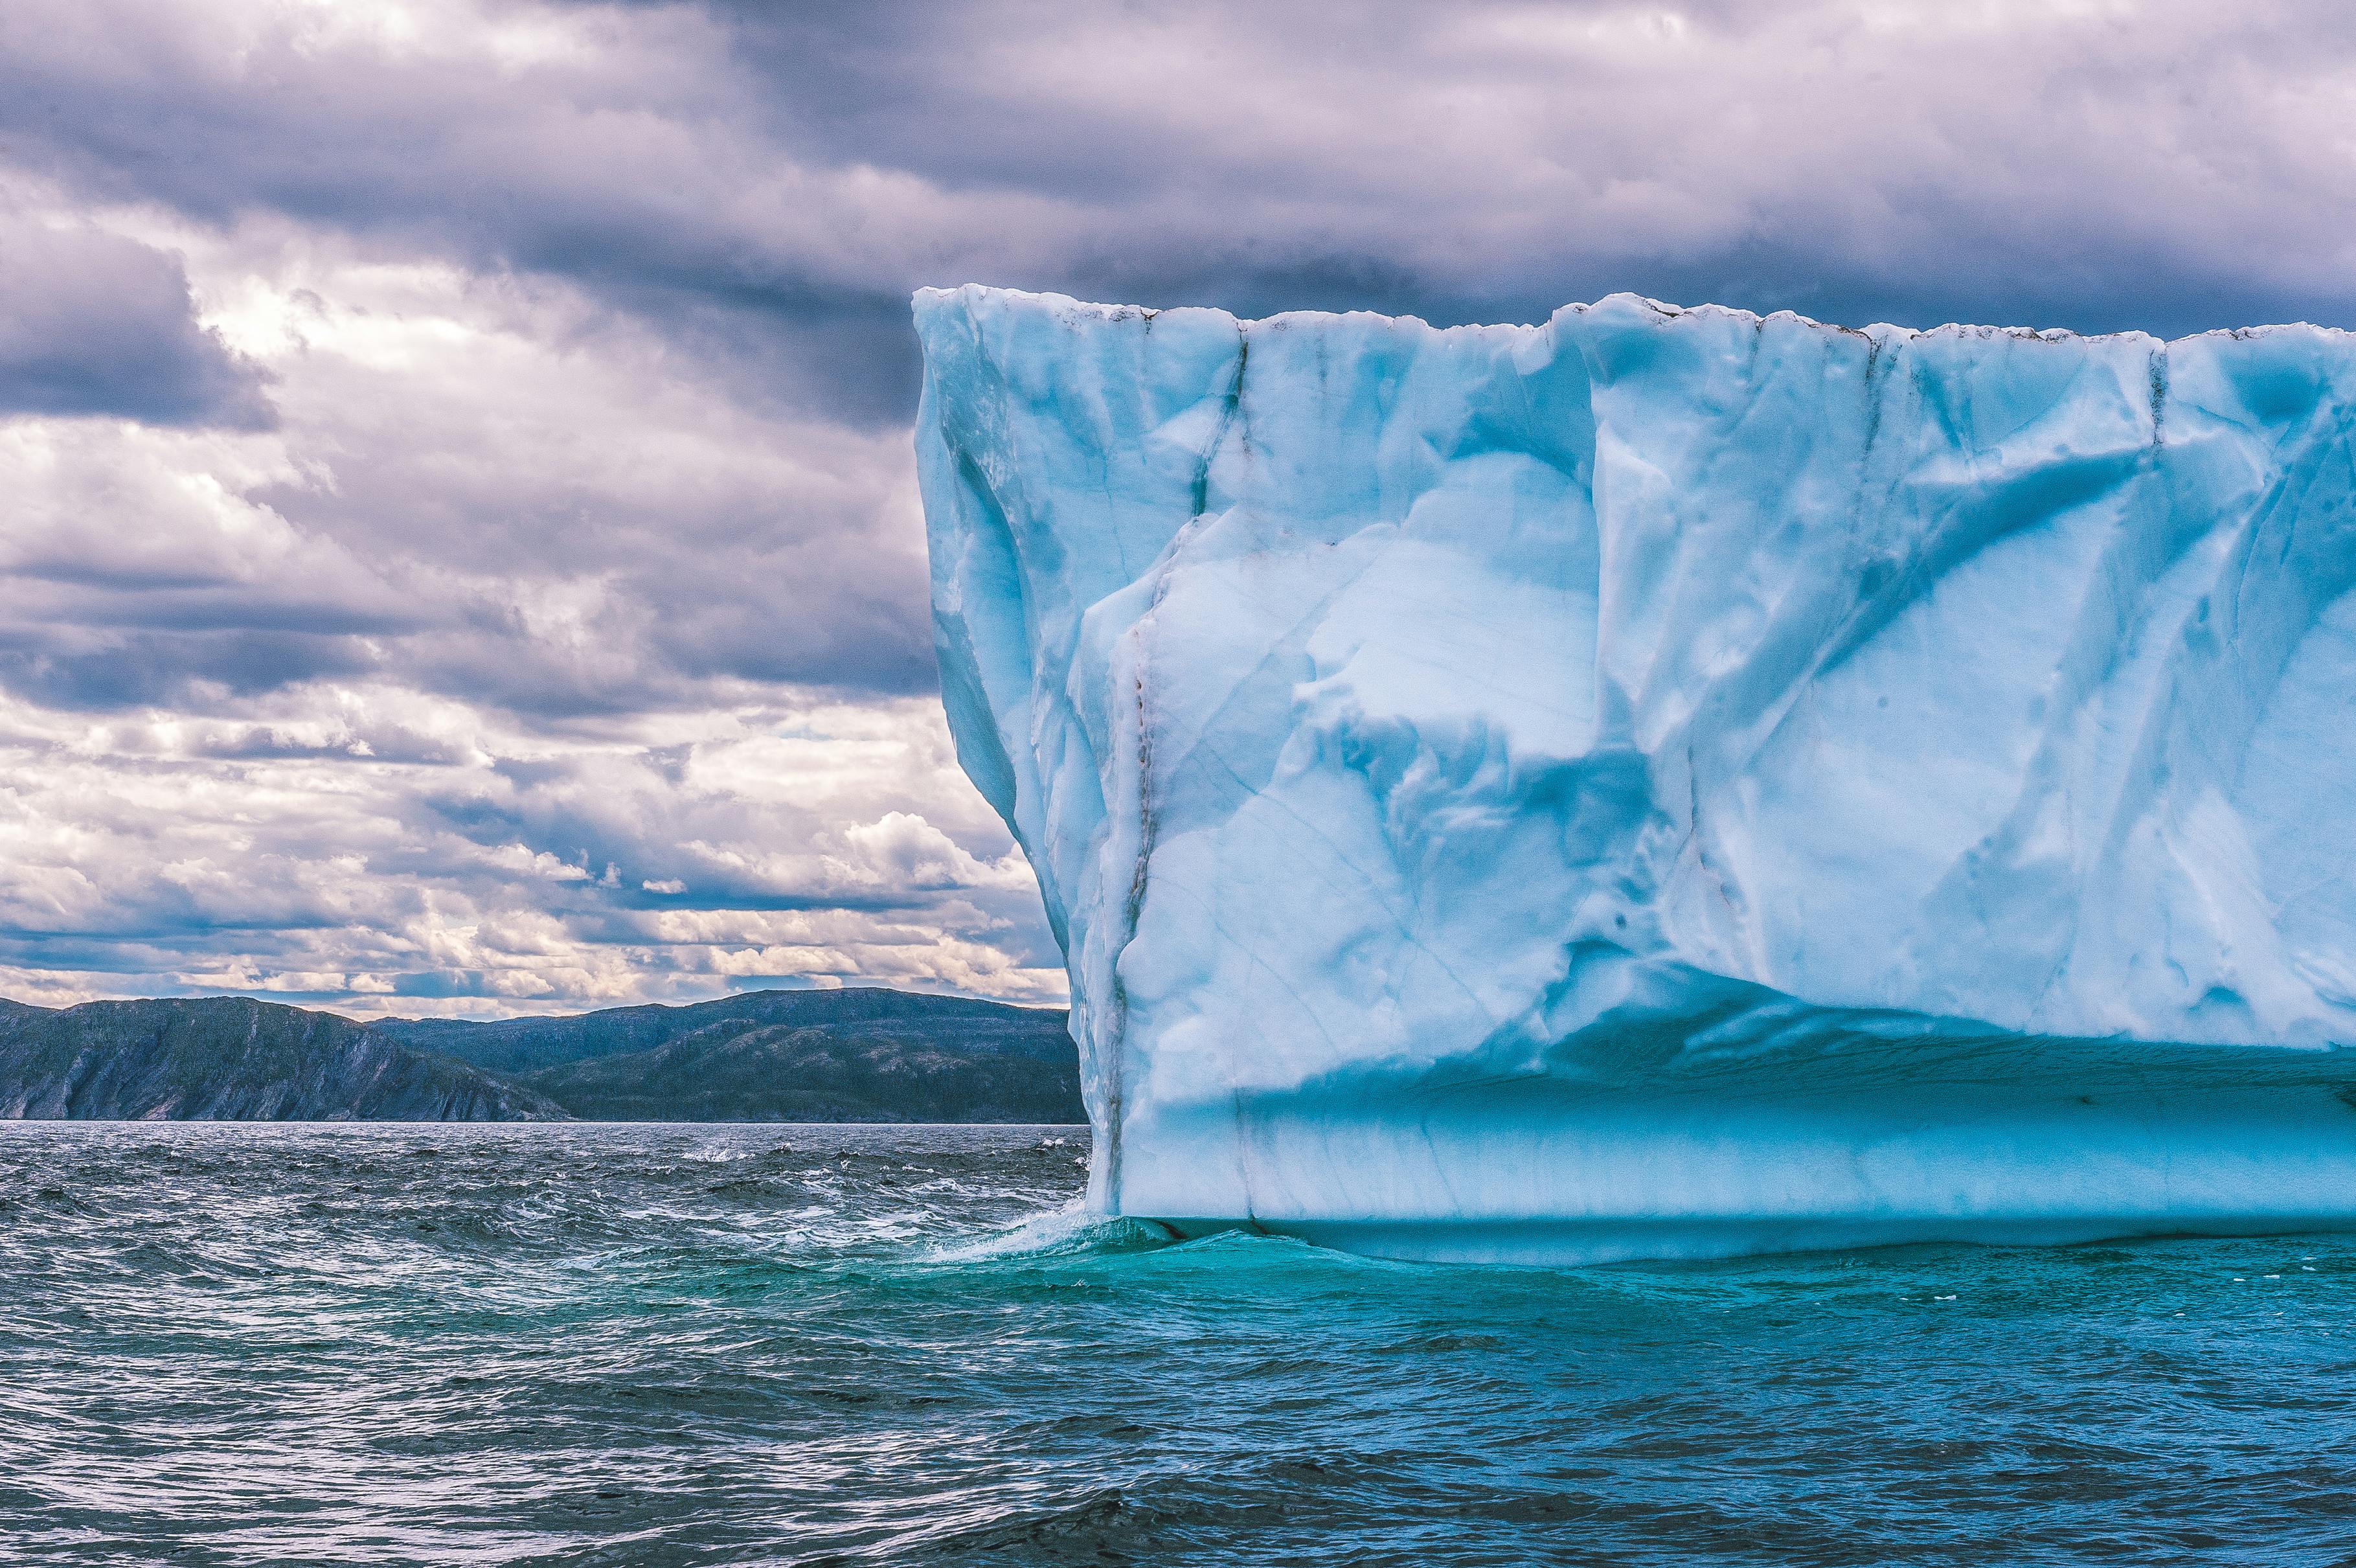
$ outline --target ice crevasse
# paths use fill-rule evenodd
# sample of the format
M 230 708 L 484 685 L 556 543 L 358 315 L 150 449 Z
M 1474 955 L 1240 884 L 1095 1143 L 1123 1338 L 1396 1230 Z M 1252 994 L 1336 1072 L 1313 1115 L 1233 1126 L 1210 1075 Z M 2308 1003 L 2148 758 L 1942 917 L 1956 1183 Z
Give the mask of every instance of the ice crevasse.
M 1933 1239 L 2056 1240 L 2159 1231 L 2262 1230 L 2356 1222 L 2356 338 L 2303 325 L 2161 340 L 1970 328 L 1855 329 L 1615 295 L 1532 327 L 1437 328 L 1376 316 L 1137 309 L 970 286 L 916 297 L 926 371 L 916 434 L 944 697 L 961 763 L 1025 847 L 1067 960 L 1093 1142 L 1090 1201 L 1188 1232 L 1242 1223 L 1393 1257 L 1580 1262 Z

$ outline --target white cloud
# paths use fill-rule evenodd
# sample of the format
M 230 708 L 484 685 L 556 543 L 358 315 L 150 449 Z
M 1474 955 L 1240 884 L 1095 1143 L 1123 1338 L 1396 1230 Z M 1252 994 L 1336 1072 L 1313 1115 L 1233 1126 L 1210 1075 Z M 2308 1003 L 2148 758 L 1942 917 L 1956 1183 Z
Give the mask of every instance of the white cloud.
M 474 997 L 542 1010 L 708 994 L 742 977 L 878 981 L 1037 1001 L 1058 1000 L 1062 979 L 1038 938 L 1029 876 L 948 765 L 938 719 L 924 701 L 698 716 L 689 740 L 672 720 L 641 736 L 567 742 L 486 724 L 451 749 L 458 761 L 372 762 L 310 746 L 211 756 L 217 725 L 240 724 L 297 738 L 345 734 L 337 707 L 304 713 L 310 693 L 279 693 L 244 720 L 87 722 L 13 701 L 0 707 L 0 983 L 34 1000 L 211 987 L 314 996 L 359 1013 L 483 1010 Z M 658 741 L 680 776 L 734 773 L 744 752 L 775 755 L 778 730 L 825 768 L 774 779 L 767 802 L 687 785 L 666 797 L 645 757 Z M 852 798 L 903 801 L 880 822 L 840 827 Z M 737 878 L 716 903 L 688 892 L 716 868 Z M 844 748 L 868 766 L 830 756 L 830 714 L 848 720 Z M 983 853 L 957 843 L 919 812 L 960 824 Z M 608 832 L 644 814 L 656 818 L 630 837 Z M 606 820 L 587 811 L 603 795 L 616 805 Z
M 905 290 L 968 279 L 1254 309 L 1319 305 L 1525 317 L 1615 287 L 1818 314 L 2163 328 L 2356 313 L 2344 196 L 2356 164 L 2356 34 L 2337 8 L 2308 5 L 1788 3 L 1381 5 L 1349 13 L 1201 0 L 1188 8 L 557 6 L 530 0 L 231 1 L 34 0 L 11 11 L 0 70 L 0 241 L 38 249 L 0 303 L 0 991 L 39 1002 L 192 987 L 247 989 L 369 1011 L 566 1009 L 777 982 L 903 983 L 1051 1000 L 1062 985 L 1026 868 L 956 768 L 931 697 L 921 537 L 906 440 L 913 386 Z

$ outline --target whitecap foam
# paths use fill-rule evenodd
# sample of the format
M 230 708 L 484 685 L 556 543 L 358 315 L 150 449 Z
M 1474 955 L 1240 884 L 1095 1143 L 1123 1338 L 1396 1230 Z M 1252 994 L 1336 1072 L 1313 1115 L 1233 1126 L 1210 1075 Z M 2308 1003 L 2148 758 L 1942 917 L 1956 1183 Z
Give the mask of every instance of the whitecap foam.
M 1083 1199 L 1076 1197 L 1055 1208 L 1030 1216 L 979 1237 L 937 1244 L 927 1252 L 928 1262 L 953 1263 L 1068 1255 L 1095 1251 L 1132 1251 L 1168 1245 L 1178 1239 L 1169 1228 L 1149 1220 L 1107 1216 L 1090 1211 Z

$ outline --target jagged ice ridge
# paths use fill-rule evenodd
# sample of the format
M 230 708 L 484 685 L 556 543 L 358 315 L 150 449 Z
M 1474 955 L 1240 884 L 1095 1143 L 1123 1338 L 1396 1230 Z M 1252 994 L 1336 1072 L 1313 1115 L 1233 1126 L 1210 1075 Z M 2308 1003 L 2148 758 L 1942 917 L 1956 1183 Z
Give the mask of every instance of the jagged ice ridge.
M 1133 309 L 974 287 L 916 295 L 926 375 L 916 434 L 945 701 L 962 764 L 1028 852 L 1069 968 L 1101 1208 L 1194 1230 L 1239 1221 L 1399 1257 L 1578 1261 L 1943 1238 L 2065 1240 L 2152 1231 L 2266 1230 L 2356 1220 L 2356 339 L 2304 325 L 2162 341 L 1965 328 L 1862 330 L 1616 295 L 1533 327 L 1431 328 L 1411 318 Z

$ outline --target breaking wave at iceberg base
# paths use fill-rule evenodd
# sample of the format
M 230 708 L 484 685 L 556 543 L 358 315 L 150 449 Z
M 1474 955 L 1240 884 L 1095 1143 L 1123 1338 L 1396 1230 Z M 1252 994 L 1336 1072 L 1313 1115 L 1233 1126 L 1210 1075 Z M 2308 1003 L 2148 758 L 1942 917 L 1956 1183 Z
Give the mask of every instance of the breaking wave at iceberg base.
M 940 1242 L 925 1251 L 926 1262 L 948 1265 L 1042 1260 L 1154 1249 L 1180 1239 L 1171 1227 L 1157 1221 L 1102 1214 L 1088 1208 L 1084 1198 L 1075 1197 L 1058 1207 L 1015 1220 L 981 1236 Z

